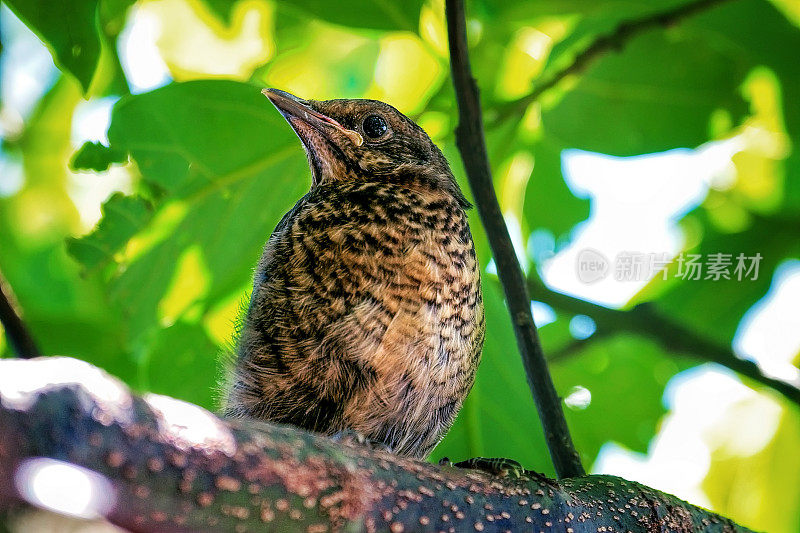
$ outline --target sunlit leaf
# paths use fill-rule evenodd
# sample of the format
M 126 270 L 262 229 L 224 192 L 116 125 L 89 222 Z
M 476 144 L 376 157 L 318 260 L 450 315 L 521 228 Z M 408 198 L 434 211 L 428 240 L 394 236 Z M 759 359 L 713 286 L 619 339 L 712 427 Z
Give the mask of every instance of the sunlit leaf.
M 368 39 L 345 28 L 318 24 L 297 22 L 296 24 L 275 28 L 278 41 L 286 48 L 286 52 L 277 56 L 265 69 L 263 77 L 266 85 L 282 89 L 304 98 L 321 99 L 348 97 L 363 94 L 369 89 L 380 47 L 378 40 Z
M 778 427 L 771 439 L 763 448 L 751 454 L 731 452 L 722 447 L 713 450 L 708 474 L 702 485 L 715 509 L 742 524 L 760 530 L 774 532 L 794 532 L 800 522 L 800 507 L 796 504 L 800 495 L 800 486 L 796 483 L 800 470 L 800 456 L 796 453 L 800 431 L 800 423 L 794 408 L 782 409 Z M 735 434 L 751 426 L 740 416 L 730 412 L 725 414 L 720 422 L 728 426 L 719 430 Z M 750 416 L 759 416 L 757 412 Z
M 102 207 L 103 217 L 93 232 L 79 239 L 69 239 L 67 245 L 69 253 L 82 264 L 87 271 L 95 270 L 113 259 L 113 257 L 127 242 L 138 231 L 152 218 L 153 214 L 152 206 L 145 200 L 139 197 L 132 197 L 117 193 L 112 196 Z
M 282 0 L 279 4 L 287 9 L 295 9 L 315 18 L 320 18 L 333 23 L 353 27 L 387 30 L 405 30 L 417 32 L 418 28 L 420 11 L 423 1 L 419 0 L 411 0 L 399 2 L 388 0 L 368 0 L 346 9 L 340 4 L 326 0 L 308 0 L 290 1 Z
M 173 79 L 180 81 L 198 79 L 221 78 L 245 81 L 251 78 L 254 70 L 268 62 L 275 54 L 275 44 L 273 36 L 274 16 L 274 7 L 270 2 L 256 0 L 237 4 L 232 8 L 227 21 L 223 22 L 209 10 L 209 6 L 198 0 L 163 0 L 142 4 L 137 12 L 140 16 L 158 20 L 160 25 L 157 41 L 158 50 Z
M 70 142 L 72 110 L 80 97 L 76 84 L 70 80 L 60 80 L 43 97 L 25 124 L 25 139 L 19 146 L 24 163 L 25 181 L 22 188 L 14 194 L 0 198 L 0 270 L 16 295 L 26 321 L 43 354 L 68 354 L 91 362 L 132 383 L 136 374 L 127 353 L 125 327 L 116 312 L 107 305 L 102 280 L 81 278 L 79 267 L 66 251 L 64 239 L 80 227 L 77 210 L 70 197 L 71 186 L 66 165 L 72 150 Z M 0 183 L 8 176 L 0 173 Z

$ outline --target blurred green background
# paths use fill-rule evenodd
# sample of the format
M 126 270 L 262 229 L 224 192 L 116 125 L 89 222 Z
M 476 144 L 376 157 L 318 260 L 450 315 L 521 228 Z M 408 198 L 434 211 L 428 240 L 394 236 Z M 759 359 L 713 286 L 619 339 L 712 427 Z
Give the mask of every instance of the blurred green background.
M 467 1 L 473 70 L 481 88 L 496 189 L 520 259 L 531 281 L 534 313 L 573 435 L 587 468 L 644 482 L 729 516 L 754 529 L 775 532 L 800 531 L 800 410 L 797 402 L 727 368 L 742 357 L 791 389 L 800 385 L 800 155 L 800 1 L 724 0 L 674 22 L 624 34 L 613 47 L 533 102 L 523 99 L 540 82 L 573 62 L 576 54 L 623 23 L 674 11 L 687 1 L 581 0 Z M 139 390 L 168 394 L 214 409 L 217 383 L 261 248 L 278 220 L 310 186 L 309 172 L 299 140 L 258 90 L 269 85 L 312 99 L 368 97 L 387 101 L 419 122 L 444 151 L 463 187 L 468 190 L 453 139 L 456 111 L 450 82 L 442 1 L 115 0 L 11 0 L 0 6 L 0 270 L 13 288 L 26 319 L 45 353 L 76 356 L 101 366 Z M 483 271 L 488 333 L 478 380 L 453 429 L 431 457 L 506 456 L 547 474 L 553 474 L 481 224 L 473 210 L 471 220 Z M 729 279 L 685 279 L 680 257 L 730 253 Z M 590 283 L 577 270 L 589 257 L 606 262 L 605 276 Z M 760 257 L 759 272 L 736 279 L 737 255 Z M 625 257 L 636 257 L 639 271 L 616 270 Z M 13 355 L 0 332 L 0 354 Z

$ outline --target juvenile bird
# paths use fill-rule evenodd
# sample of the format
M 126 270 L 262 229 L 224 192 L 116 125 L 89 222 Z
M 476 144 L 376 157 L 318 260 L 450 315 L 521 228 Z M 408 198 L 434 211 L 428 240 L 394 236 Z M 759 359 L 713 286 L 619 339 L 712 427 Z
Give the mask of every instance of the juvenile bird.
M 388 104 L 372 100 L 306 101 L 274 88 L 263 91 L 296 132 L 307 154 L 312 180 L 310 191 L 284 216 L 268 239 L 255 273 L 251 299 L 238 341 L 236 362 L 226 392 L 226 414 L 236 417 L 252 417 L 290 424 L 331 435 L 351 431 L 407 456 L 426 457 L 448 430 L 473 383 L 484 339 L 484 316 L 478 265 L 465 211 L 469 207 L 442 153 L 419 126 Z

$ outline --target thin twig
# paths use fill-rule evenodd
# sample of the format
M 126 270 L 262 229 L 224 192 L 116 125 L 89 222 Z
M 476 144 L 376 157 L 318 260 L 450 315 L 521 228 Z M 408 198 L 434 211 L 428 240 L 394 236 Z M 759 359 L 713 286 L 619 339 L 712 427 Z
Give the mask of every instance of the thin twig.
M 528 285 L 531 292 L 541 301 L 556 308 L 570 313 L 587 315 L 595 321 L 597 331 L 594 336 L 587 340 L 594 339 L 596 335 L 607 336 L 617 332 L 625 332 L 639 334 L 655 340 L 665 349 L 676 354 L 683 354 L 722 365 L 777 392 L 793 403 L 800 405 L 800 387 L 796 384 L 786 380 L 765 375 L 756 363 L 739 357 L 729 348 L 721 345 L 701 335 L 689 328 L 660 313 L 650 304 L 640 304 L 627 311 L 615 310 L 558 292 L 550 290 L 543 282 L 534 276 L 529 276 Z
M 10 345 L 20 358 L 28 359 L 41 356 L 41 353 L 27 327 L 15 307 L 13 293 L 4 278 L 0 274 L 0 322 L 3 325 L 6 336 Z
M 576 54 L 573 60 L 563 68 L 558 70 L 536 85 L 530 93 L 518 99 L 504 104 L 495 121 L 499 121 L 513 114 L 517 114 L 539 99 L 546 92 L 568 76 L 578 74 L 586 70 L 588 66 L 608 51 L 619 51 L 634 37 L 648 30 L 655 28 L 672 26 L 684 19 L 695 15 L 728 0 L 697 0 L 679 6 L 673 9 L 648 16 L 643 18 L 626 21 L 617 26 L 615 30 L 609 34 L 600 36 L 580 52 Z
M 532 316 L 531 305 L 524 276 L 517 259 L 494 189 L 485 143 L 481 111 L 477 86 L 472 76 L 468 53 L 463 0 L 446 0 L 446 8 L 451 68 L 459 112 L 459 122 L 455 132 L 457 143 L 480 216 L 489 240 L 505 295 L 528 380 L 542 423 L 549 451 L 559 478 L 581 476 L 585 473 L 571 439 L 560 401 L 550 376 Z

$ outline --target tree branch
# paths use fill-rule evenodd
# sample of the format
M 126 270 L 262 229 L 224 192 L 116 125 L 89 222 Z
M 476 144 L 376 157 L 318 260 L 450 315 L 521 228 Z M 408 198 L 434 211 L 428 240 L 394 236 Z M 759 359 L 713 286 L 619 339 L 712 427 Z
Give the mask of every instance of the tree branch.
M 549 451 L 559 478 L 582 476 L 584 471 L 571 439 L 560 401 L 550 376 L 532 316 L 530 300 L 522 271 L 519 264 L 495 193 L 484 139 L 482 117 L 477 86 L 472 76 L 468 53 L 463 0 L 447 0 L 446 7 L 451 69 L 459 110 L 459 122 L 455 132 L 457 143 L 480 217 L 486 231 L 503 288 L 529 383 L 543 427 Z
M 0 512 L 24 501 L 43 507 L 98 515 L 130 531 L 190 532 L 327 531 L 496 531 L 627 531 L 634 533 L 664 531 L 732 533 L 748 531 L 729 520 L 642 485 L 611 476 L 588 476 L 556 482 L 529 471 L 517 478 L 491 476 L 481 472 L 434 465 L 366 448 L 347 446 L 297 428 L 254 421 L 222 421 L 197 406 L 155 395 L 138 398 L 117 380 L 86 363 L 69 358 L 44 358 L 32 361 L 0 360 Z M 72 499 L 52 489 L 78 491 Z M 77 508 L 63 508 L 68 501 L 79 502 Z M 48 485 L 46 492 L 29 488 Z
M 652 339 L 671 352 L 688 355 L 724 366 L 765 386 L 774 390 L 793 403 L 800 405 L 800 387 L 796 384 L 786 380 L 765 375 L 756 363 L 738 357 L 732 350 L 706 338 L 689 328 L 658 312 L 649 304 L 641 304 L 627 311 L 615 310 L 558 292 L 551 290 L 535 275 L 528 278 L 529 289 L 539 300 L 569 313 L 589 315 L 595 322 L 598 331 L 593 335 L 607 335 L 622 331 L 643 335 Z
M 10 287 L 0 273 L 0 323 L 2 323 L 6 336 L 10 345 L 20 358 L 30 358 L 37 357 L 42 355 L 28 329 L 16 309 L 14 297 Z
M 586 70 L 591 64 L 606 52 L 621 50 L 632 38 L 654 28 L 671 26 L 685 19 L 721 4 L 728 0 L 696 0 L 678 6 L 670 10 L 650 15 L 644 18 L 626 21 L 618 25 L 614 31 L 609 34 L 600 36 L 580 52 L 576 54 L 572 62 L 536 84 L 529 94 L 503 105 L 494 122 L 498 122 L 512 115 L 520 113 L 532 103 L 536 101 L 547 91 L 569 76 L 579 74 Z

